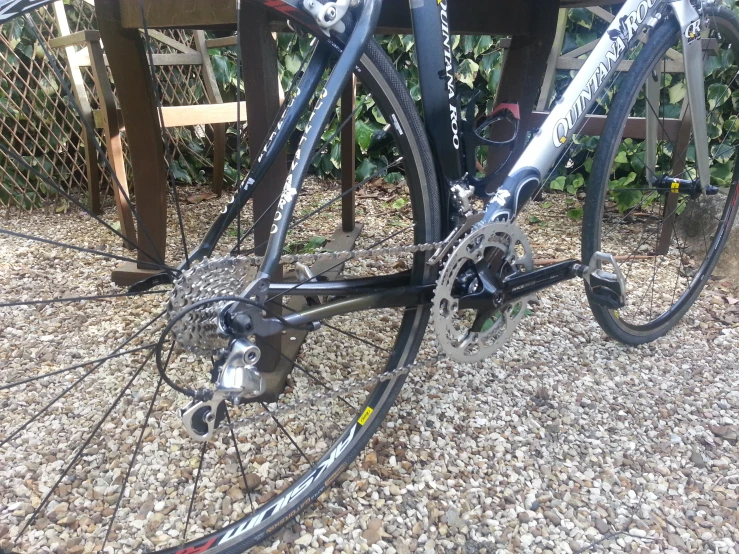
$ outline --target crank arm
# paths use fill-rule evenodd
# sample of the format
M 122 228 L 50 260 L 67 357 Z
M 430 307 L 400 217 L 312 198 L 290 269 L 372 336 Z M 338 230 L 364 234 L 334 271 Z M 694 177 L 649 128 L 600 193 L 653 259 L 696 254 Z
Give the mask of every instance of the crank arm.
M 504 296 L 504 303 L 508 303 L 530 295 L 561 282 L 582 276 L 588 267 L 576 260 L 569 260 L 526 273 L 516 273 L 503 280 L 501 289 Z

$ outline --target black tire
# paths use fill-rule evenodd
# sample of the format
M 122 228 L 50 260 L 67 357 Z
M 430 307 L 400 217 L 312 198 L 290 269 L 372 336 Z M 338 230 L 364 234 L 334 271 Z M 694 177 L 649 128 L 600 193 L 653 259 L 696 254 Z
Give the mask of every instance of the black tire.
M 635 346 L 653 341 L 664 335 L 677 324 L 696 300 L 714 269 L 727 239 L 737 212 L 736 159 L 732 165 L 734 170 L 729 186 L 723 188 L 715 201 L 719 214 L 715 231 L 707 233 L 702 222 L 704 248 L 691 246 L 700 240 L 688 230 L 708 208 L 706 195 L 693 200 L 680 193 L 678 203 L 683 209 L 675 218 L 676 226 L 668 237 L 670 245 L 666 251 L 652 246 L 652 236 L 662 232 L 665 215 L 674 213 L 665 209 L 668 195 L 649 192 L 645 179 L 647 168 L 640 172 L 631 165 L 622 170 L 616 159 L 620 148 L 640 150 L 643 146 L 636 141 L 625 143 L 623 135 L 629 115 L 641 115 L 646 109 L 654 109 L 640 94 L 648 77 L 663 63 L 668 49 L 680 43 L 679 23 L 670 17 L 652 32 L 622 83 L 613 102 L 593 162 L 584 211 L 582 253 L 585 264 L 599 251 L 623 256 L 621 264 L 627 277 L 626 306 L 620 310 L 607 309 L 596 301 L 590 287 L 586 284 L 588 299 L 595 318 L 606 333 L 622 343 Z M 733 64 L 739 59 L 739 20 L 729 8 L 706 5 L 704 18 L 723 45 L 731 45 L 724 55 L 733 56 Z M 614 216 L 614 206 L 608 194 L 614 176 L 616 194 L 620 194 L 616 179 L 630 169 L 637 175 L 631 186 L 641 195 L 639 203 Z M 670 175 L 668 167 L 673 164 L 678 150 L 669 139 L 659 142 L 658 162 L 655 171 L 656 175 Z M 675 286 L 670 299 L 669 291 L 659 290 L 659 282 L 667 283 L 667 272 L 674 264 Z M 692 267 L 701 250 L 705 250 L 700 266 Z M 635 230 L 641 218 L 644 229 L 639 236 Z M 662 105 L 661 117 L 663 121 L 668 108 Z M 736 78 L 727 85 L 736 90 Z M 632 244 L 626 236 L 638 236 Z M 645 264 L 651 264 L 652 276 Z M 709 111 L 709 116 L 714 117 L 715 111 Z M 649 294 L 649 306 L 645 305 Z
M 362 450 L 380 425 L 395 401 L 405 381 L 404 375 L 378 383 L 371 392 L 362 392 L 358 412 L 349 421 L 321 457 L 312 462 L 308 469 L 297 469 L 291 485 L 287 486 L 248 514 L 222 528 L 203 531 L 203 536 L 178 546 L 156 551 L 172 554 L 185 552 L 191 554 L 234 554 L 242 552 L 273 534 L 318 498 L 351 463 Z M 441 237 L 441 212 L 438 188 L 432 155 L 422 122 L 404 82 L 380 46 L 372 39 L 360 62 L 357 76 L 362 86 L 373 95 L 374 100 L 390 124 L 386 130 L 392 136 L 403 159 L 404 176 L 410 198 L 409 218 L 414 221 L 409 240 L 419 244 L 438 241 Z M 428 322 L 430 306 L 420 306 L 399 311 L 399 325 L 385 329 L 386 334 L 392 334 L 387 361 L 376 370 L 382 373 L 413 363 L 419 350 Z M 410 263 L 411 283 L 419 285 L 434 283 L 438 270 L 425 264 L 430 254 L 416 254 Z M 0 467 L 4 466 L 6 453 L 14 459 L 22 459 L 23 445 L 14 450 L 12 432 L 15 428 L 6 423 L 6 427 L 0 426 Z M 12 397 L 14 384 L 0 388 L 0 410 L 16 404 Z M 25 550 L 25 545 L 12 543 L 14 536 L 6 535 L 0 547 Z M 158 385 L 152 400 L 152 407 L 160 389 Z M 124 496 L 127 481 L 124 481 L 120 499 Z M 141 437 L 149 419 L 147 414 L 141 433 Z M 34 520 L 31 530 L 39 523 Z M 137 550 L 144 547 L 138 542 Z

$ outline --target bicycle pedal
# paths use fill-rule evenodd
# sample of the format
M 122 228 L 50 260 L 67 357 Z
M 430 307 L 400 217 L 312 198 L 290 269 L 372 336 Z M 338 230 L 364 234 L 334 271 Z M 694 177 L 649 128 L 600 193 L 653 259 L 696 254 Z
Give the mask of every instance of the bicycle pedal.
M 614 256 L 606 253 L 596 252 L 592 257 L 588 266 L 583 276 L 591 291 L 591 297 L 597 304 L 610 309 L 619 309 L 624 307 L 626 303 L 625 297 L 626 285 L 626 280 Z M 602 266 L 603 262 L 609 264 L 614 268 L 612 272 L 604 270 Z

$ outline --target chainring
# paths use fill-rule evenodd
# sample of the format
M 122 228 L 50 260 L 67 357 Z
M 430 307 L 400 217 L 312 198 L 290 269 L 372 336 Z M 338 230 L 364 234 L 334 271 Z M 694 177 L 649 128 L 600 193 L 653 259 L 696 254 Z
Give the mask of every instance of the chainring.
M 495 222 L 480 226 L 464 237 L 447 258 L 436 285 L 432 309 L 433 328 L 442 351 L 452 359 L 461 363 L 474 363 L 489 357 L 508 340 L 525 314 L 527 304 L 534 297 L 526 297 L 499 308 L 486 311 L 459 309 L 459 281 L 477 264 L 486 263 L 494 275 L 500 278 L 514 272 L 534 270 L 533 253 L 529 243 L 521 229 L 513 223 L 499 223 Z

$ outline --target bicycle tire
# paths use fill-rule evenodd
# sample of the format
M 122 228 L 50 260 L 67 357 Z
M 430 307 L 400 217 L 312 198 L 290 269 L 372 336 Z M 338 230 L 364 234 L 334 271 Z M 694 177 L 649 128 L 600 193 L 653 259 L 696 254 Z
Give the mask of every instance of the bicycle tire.
M 647 79 L 665 57 L 669 48 L 679 42 L 681 33 L 675 17 L 668 17 L 666 21 L 649 34 L 649 39 L 638 55 L 616 94 L 594 157 L 584 210 L 582 238 L 582 256 L 586 264 L 596 252 L 604 248 L 603 241 L 609 185 L 628 120 L 636 103 L 640 100 L 640 93 Z M 630 293 L 627 281 L 626 307 L 621 310 L 613 310 L 598 303 L 586 282 L 585 287 L 591 310 L 602 329 L 611 337 L 627 345 L 634 346 L 651 342 L 665 335 L 677 324 L 695 302 L 715 267 L 727 240 L 737 212 L 737 200 L 736 165 L 720 220 L 707 249 L 707 255 L 698 269 L 689 271 L 692 278 L 686 289 L 668 309 L 652 319 L 653 307 L 649 306 L 649 315 L 642 316 L 645 321 L 632 322 L 628 320 L 640 308 L 628 306 L 637 297 L 637 293 Z M 739 19 L 727 8 L 704 4 L 704 19 L 719 30 L 720 36 L 730 44 L 735 57 L 739 60 Z M 628 254 L 626 262 L 636 265 L 637 251 Z M 655 282 L 658 261 L 646 260 L 655 266 L 653 280 Z M 701 200 L 691 203 L 690 218 L 694 215 L 693 209 Z M 657 260 L 660 254 L 655 249 L 653 259 Z M 681 237 L 675 237 L 679 251 Z M 647 253 L 653 252 L 641 244 L 641 248 Z M 637 302 L 647 296 L 645 290 Z M 656 284 L 652 282 L 652 298 Z M 683 253 L 678 255 L 681 265 Z M 677 233 L 671 232 L 670 241 Z M 611 247 L 616 242 L 615 233 Z

